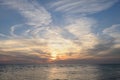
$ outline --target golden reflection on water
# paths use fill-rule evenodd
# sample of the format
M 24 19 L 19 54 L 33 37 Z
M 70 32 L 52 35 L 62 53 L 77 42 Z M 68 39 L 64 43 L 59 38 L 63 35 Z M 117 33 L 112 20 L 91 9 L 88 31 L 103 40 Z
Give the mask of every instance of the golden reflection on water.
M 74 65 L 65 67 L 64 65 L 54 66 L 56 65 L 52 66 L 53 67 L 49 68 L 48 73 L 49 71 L 48 78 L 50 80 L 87 80 L 85 79 L 90 80 L 99 80 L 97 78 L 99 77 L 99 73 L 98 73 L 99 71 L 96 67 L 92 66 L 86 66 L 82 67 L 84 66 L 79 67 L 81 66 L 76 66 Z M 96 72 L 97 74 L 95 74 Z
M 104 65 L 106 66 L 92 65 L 86 65 L 68 64 L 70 65 L 64 64 L 66 65 L 61 64 L 57 65 L 59 64 L 52 64 L 50 65 L 29 65 L 31 66 L 25 65 L 17 65 L 3 66 L 1 67 L 0 65 L 0 80 L 120 80 L 120 78 L 117 76 L 120 76 L 118 72 L 120 72 L 120 67 L 118 64 L 118 67 L 110 66 L 108 66 Z
M 49 74 L 48 78 L 51 80 L 55 80 L 59 79 L 60 80 L 67 80 L 68 78 L 68 74 L 67 76 L 66 69 L 65 68 L 55 67 L 56 66 L 52 67 L 49 69 Z

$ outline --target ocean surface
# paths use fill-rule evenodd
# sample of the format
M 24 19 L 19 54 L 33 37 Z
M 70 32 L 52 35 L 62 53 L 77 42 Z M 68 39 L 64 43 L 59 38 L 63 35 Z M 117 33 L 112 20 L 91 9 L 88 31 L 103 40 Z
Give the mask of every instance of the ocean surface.
M 0 80 L 120 80 L 120 64 L 111 64 L 95 65 L 79 64 L 46 64 L 42 65 L 0 65 Z

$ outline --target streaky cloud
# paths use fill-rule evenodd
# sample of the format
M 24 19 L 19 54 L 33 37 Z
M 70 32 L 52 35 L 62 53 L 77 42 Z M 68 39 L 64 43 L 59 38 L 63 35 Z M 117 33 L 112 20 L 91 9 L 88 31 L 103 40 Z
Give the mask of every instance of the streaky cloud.
M 62 12 L 66 14 L 77 14 L 78 13 L 83 14 L 96 13 L 104 10 L 109 8 L 119 0 L 58 0 L 60 1 L 52 2 L 48 5 L 52 6 L 50 7 L 56 11 Z
M 105 29 L 104 29 L 103 33 L 115 39 L 115 42 L 118 44 L 120 44 L 120 24 L 114 24 L 116 25 L 112 25 L 112 26 Z
M 118 61 L 119 57 L 120 47 L 120 24 L 115 24 L 109 27 L 104 28 L 101 32 L 97 32 L 98 34 L 92 31 L 97 27 L 98 29 L 98 23 L 97 19 L 90 17 L 86 15 L 91 14 L 99 12 L 105 10 L 109 8 L 117 2 L 119 0 L 65 0 L 49 1 L 52 3 L 46 3 L 48 7 L 43 7 L 39 2 L 32 0 L 2 0 L 0 1 L 2 5 L 3 6 L 7 6 L 7 8 L 13 9 L 23 16 L 25 20 L 25 22 L 17 24 L 12 25 L 14 26 L 9 26 L 10 28 L 10 33 L 7 35 L 0 33 L 0 62 L 7 62 L 16 63 L 18 62 L 23 63 L 21 62 L 30 63 L 28 62 L 36 63 L 49 62 L 49 60 L 54 59 L 58 60 L 58 62 L 64 61 L 69 62 L 73 60 L 73 62 L 86 62 L 90 60 L 91 63 L 102 62 L 110 60 L 114 62 L 114 59 Z M 57 16 L 56 15 L 59 11 L 62 18 L 60 18 L 60 16 L 54 17 L 61 20 L 64 24 L 60 25 L 55 23 L 53 19 L 53 16 Z M 46 10 L 49 9 L 48 11 Z
M 39 27 L 43 25 L 47 25 L 51 23 L 51 16 L 49 12 L 47 12 L 47 10 L 45 8 L 38 4 L 38 2 L 29 0 L 2 0 L 2 4 L 5 5 L 9 6 L 10 8 L 14 9 L 19 12 L 22 16 L 24 16 L 27 21 L 26 23 L 33 26 Z

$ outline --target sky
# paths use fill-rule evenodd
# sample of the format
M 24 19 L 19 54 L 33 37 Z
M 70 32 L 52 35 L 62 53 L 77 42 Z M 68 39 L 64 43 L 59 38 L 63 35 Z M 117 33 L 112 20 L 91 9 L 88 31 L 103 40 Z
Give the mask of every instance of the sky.
M 0 0 L 0 62 L 1 64 L 6 63 L 19 64 L 26 63 L 24 64 L 33 63 L 49 63 L 53 62 L 58 63 L 120 63 L 120 8 L 120 0 Z

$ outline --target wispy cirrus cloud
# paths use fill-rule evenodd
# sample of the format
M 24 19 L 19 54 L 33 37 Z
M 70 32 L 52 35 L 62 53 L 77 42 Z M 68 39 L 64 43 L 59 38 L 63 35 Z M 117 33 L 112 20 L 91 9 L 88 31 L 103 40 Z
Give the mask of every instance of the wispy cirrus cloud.
M 8 6 L 8 8 L 16 10 L 16 11 L 24 17 L 25 23 L 18 24 L 11 26 L 10 31 L 10 36 L 9 36 L 2 34 L 1 35 L 2 37 L 7 38 L 33 38 L 34 35 L 34 39 L 35 38 L 40 36 L 38 35 L 40 30 L 51 23 L 52 22 L 51 15 L 47 10 L 36 1 L 26 0 L 2 0 L 1 3 L 4 6 Z
M 98 59 L 112 58 L 111 54 L 112 55 L 115 55 L 112 53 L 116 53 L 116 55 L 118 55 L 120 46 L 119 43 L 119 23 L 118 25 L 114 25 L 111 27 L 106 28 L 101 32 L 101 36 L 98 35 L 93 32 L 94 26 L 97 26 L 97 20 L 94 19 L 85 15 L 81 17 L 82 14 L 89 14 L 99 12 L 109 8 L 110 7 L 116 2 L 119 0 L 99 0 L 69 0 L 61 0 L 54 2 L 49 3 L 50 10 L 57 11 L 65 13 L 64 23 L 62 26 L 56 25 L 54 23 L 52 19 L 52 15 L 55 15 L 49 12 L 42 6 L 37 2 L 36 1 L 28 0 L 1 0 L 2 3 L 10 8 L 15 10 L 20 14 L 26 19 L 25 23 L 18 24 L 11 26 L 10 27 L 10 35 L 8 36 L 0 33 L 0 37 L 6 37 L 7 39 L 0 40 L 0 60 L 6 61 L 10 61 L 15 62 L 15 60 L 19 62 L 20 61 L 31 62 L 31 61 L 35 62 L 39 61 L 38 63 L 42 62 L 43 61 L 48 61 L 53 58 L 58 58 L 58 60 L 67 59 L 86 59 L 88 58 L 93 59 L 100 58 Z M 80 15 L 66 15 L 67 14 L 78 14 L 76 13 L 80 13 Z M 9 57 L 9 60 L 6 60 L 6 57 Z M 117 56 L 112 57 L 114 58 Z M 117 50 L 116 52 L 114 51 Z M 110 57 L 109 55 L 110 52 Z
M 58 0 L 60 1 L 52 2 L 48 5 L 52 6 L 50 7 L 56 11 L 62 12 L 66 14 L 78 14 L 78 13 L 82 14 L 86 14 L 99 12 L 109 8 L 110 7 L 119 0 Z
M 91 53 L 93 57 L 94 55 L 97 59 L 97 57 L 100 58 L 104 58 L 102 59 L 107 58 L 105 59 L 110 58 L 114 58 L 119 59 L 120 58 L 119 54 L 120 50 L 120 38 L 119 33 L 120 35 L 119 31 L 120 31 L 119 25 L 120 26 L 119 24 L 116 24 L 111 26 L 107 28 L 106 28 L 102 31 L 102 35 L 101 36 L 97 36 L 98 42 L 99 43 L 95 45 L 93 49 L 88 49 L 88 53 L 90 53 L 87 55 L 91 55 Z
M 15 55 L 12 53 L 18 53 L 16 52 L 24 53 L 25 55 L 27 54 L 28 56 L 32 54 L 35 55 L 39 56 L 41 58 L 46 58 L 50 59 L 52 57 L 56 57 L 60 59 L 62 59 L 65 55 L 65 58 L 76 58 L 82 57 L 84 58 L 86 54 L 85 51 L 90 48 L 95 47 L 93 46 L 97 43 L 94 42 L 97 42 L 97 39 L 91 31 L 91 27 L 95 24 L 94 21 L 94 20 L 84 17 L 85 18 L 77 19 L 74 21 L 66 22 L 70 24 L 67 25 L 62 27 L 55 27 L 53 24 L 53 26 L 36 28 L 33 27 L 30 30 L 29 27 L 27 27 L 27 29 L 28 30 L 22 29 L 26 27 L 25 26 L 24 24 L 12 26 L 11 29 L 11 37 L 12 39 L 5 40 L 1 41 L 0 45 L 1 51 L 2 53 L 4 50 L 4 54 L 8 54 L 9 52 L 11 55 Z M 67 38 L 64 36 L 65 35 L 69 35 L 71 34 L 76 38 L 71 37 L 71 39 Z M 65 29 L 68 33 L 63 33 L 65 34 L 63 35 L 62 34 Z M 28 32 L 26 33 L 27 30 Z M 20 45 L 15 45 L 18 44 Z M 29 29 L 30 31 L 28 31 Z M 20 34 L 19 32 L 20 30 Z M 82 54 L 83 53 L 85 54 Z
M 107 28 L 103 30 L 103 33 L 113 38 L 114 38 L 116 43 L 120 44 L 120 24 L 114 24 L 116 25 L 112 25 L 112 26 Z
M 46 9 L 39 4 L 35 1 L 27 0 L 2 0 L 2 4 L 5 5 L 9 6 L 9 8 L 15 9 L 17 11 L 23 16 L 24 16 L 27 21 L 26 23 L 30 25 L 40 27 L 38 26 L 47 25 L 50 23 L 51 23 L 51 17 L 50 13 L 47 12 Z
M 96 24 L 96 21 L 93 19 L 85 17 L 81 18 L 75 20 L 75 19 L 69 22 L 71 23 L 64 28 L 67 30 L 76 37 L 75 43 L 82 47 L 84 49 L 88 49 L 94 47 L 95 44 L 96 46 L 97 42 L 97 38 L 93 32 L 92 31 L 92 27 L 93 29 Z

